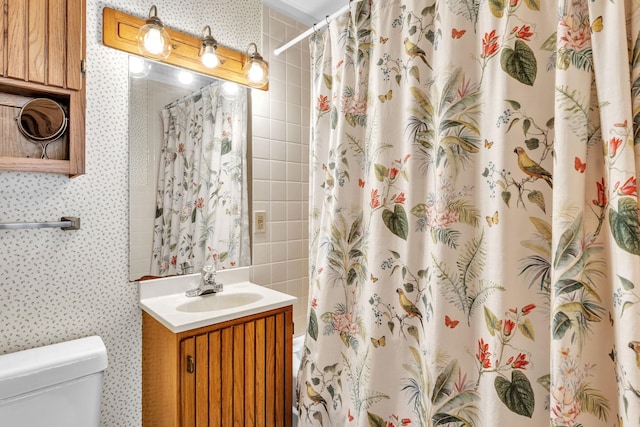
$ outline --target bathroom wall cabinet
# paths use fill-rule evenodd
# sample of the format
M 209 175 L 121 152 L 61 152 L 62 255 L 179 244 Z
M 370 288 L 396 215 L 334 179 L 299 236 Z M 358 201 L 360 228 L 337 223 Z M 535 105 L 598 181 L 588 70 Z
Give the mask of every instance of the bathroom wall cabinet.
M 85 152 L 84 148 L 85 128 L 85 77 L 84 73 L 86 44 L 85 23 L 86 0 L 0 0 L 4 13 L 0 15 L 0 23 L 4 36 L 0 42 L 0 170 L 9 170 L 62 173 L 71 176 L 84 174 Z M 49 158 L 41 158 L 42 150 L 38 144 L 27 139 L 20 134 L 15 122 L 21 106 L 28 98 L 45 97 L 57 101 L 66 111 L 69 120 L 67 130 L 61 139 L 51 143 L 47 153 Z
M 180 333 L 174 333 L 143 311 L 142 385 L 143 427 L 236 426 L 292 426 L 292 305 L 282 308 Z

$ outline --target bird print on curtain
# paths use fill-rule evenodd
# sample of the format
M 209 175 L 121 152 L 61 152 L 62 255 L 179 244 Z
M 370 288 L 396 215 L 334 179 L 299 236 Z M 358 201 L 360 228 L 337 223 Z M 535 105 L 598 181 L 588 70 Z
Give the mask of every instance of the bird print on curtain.
M 310 158 L 310 290 L 305 347 L 298 380 L 299 424 L 306 426 L 399 426 L 488 427 L 517 425 L 567 427 L 640 425 L 640 327 L 640 229 L 638 217 L 637 173 L 640 114 L 640 33 L 638 5 L 628 6 L 617 0 L 585 0 L 546 2 L 536 0 L 474 1 L 366 0 L 352 3 L 351 11 L 311 39 L 313 80 Z

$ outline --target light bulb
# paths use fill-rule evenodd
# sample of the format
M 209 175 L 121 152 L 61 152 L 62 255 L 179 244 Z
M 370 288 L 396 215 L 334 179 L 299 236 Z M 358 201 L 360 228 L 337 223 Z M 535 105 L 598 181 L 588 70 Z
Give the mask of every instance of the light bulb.
M 258 82 L 262 80 L 264 76 L 264 72 L 262 68 L 259 63 L 255 62 L 251 62 L 250 68 L 247 74 L 249 80 L 253 82 Z
M 171 39 L 168 33 L 164 28 L 161 21 L 156 15 L 156 8 L 155 5 L 150 8 L 149 17 L 145 24 L 139 29 L 136 37 L 139 51 L 144 56 L 162 60 L 167 58 L 171 52 Z
M 216 68 L 219 64 L 219 59 L 215 52 L 215 48 L 212 46 L 206 46 L 202 55 L 201 56 L 201 61 L 204 66 L 208 68 Z
M 261 56 L 258 52 L 255 43 L 251 43 L 247 49 L 247 59 L 244 64 L 245 76 L 247 80 L 247 85 L 258 88 L 264 87 L 268 82 L 268 66 Z M 252 53 L 248 53 L 253 46 L 254 52 Z
M 157 55 L 161 54 L 164 48 L 164 41 L 162 37 L 161 32 L 156 28 L 151 28 L 144 37 L 144 46 L 147 51 L 152 54 Z

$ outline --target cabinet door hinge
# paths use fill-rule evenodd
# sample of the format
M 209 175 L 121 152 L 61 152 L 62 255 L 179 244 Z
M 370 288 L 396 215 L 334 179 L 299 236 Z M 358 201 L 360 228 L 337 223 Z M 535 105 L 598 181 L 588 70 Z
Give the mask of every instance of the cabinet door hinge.
M 82 59 L 81 62 L 81 72 L 82 74 L 86 74 L 86 59 Z
M 195 372 L 195 366 L 193 357 L 189 355 L 186 359 L 186 371 L 191 374 Z

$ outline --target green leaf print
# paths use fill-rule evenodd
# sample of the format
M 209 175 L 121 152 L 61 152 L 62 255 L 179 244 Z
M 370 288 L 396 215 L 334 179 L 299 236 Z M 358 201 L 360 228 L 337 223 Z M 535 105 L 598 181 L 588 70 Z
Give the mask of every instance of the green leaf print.
M 635 287 L 635 285 L 629 280 L 619 275 L 618 276 L 618 277 L 624 289 L 627 291 L 633 290 Z
M 495 314 L 486 306 L 484 306 L 484 312 L 485 322 L 488 330 L 491 335 L 495 337 L 495 333 L 500 331 L 502 327 L 499 320 Z
M 385 178 L 389 176 L 389 171 L 387 167 L 381 164 L 375 164 L 374 167 L 375 174 L 378 181 L 383 182 Z
M 514 49 L 507 47 L 503 48 L 501 56 L 501 65 L 503 70 L 509 75 L 515 79 L 526 85 L 533 86 L 537 73 L 537 62 L 534 54 L 530 47 L 521 40 L 516 40 Z
M 308 333 L 310 337 L 317 341 L 318 335 L 318 323 L 317 316 L 315 310 L 316 309 L 311 308 L 310 311 L 309 321 L 307 333 Z
M 514 413 L 531 418 L 533 414 L 535 403 L 535 397 L 530 383 L 527 377 L 519 370 L 512 371 L 512 382 L 500 376 L 496 377 L 494 385 L 497 393 L 502 402 Z
M 444 401 L 451 395 L 452 389 L 452 384 L 455 380 L 458 370 L 458 363 L 455 359 L 450 362 L 438 376 L 432 392 L 431 399 L 432 404 L 438 404 Z
M 528 318 L 527 317 L 524 321 L 518 324 L 518 327 L 522 334 L 533 341 L 535 341 L 535 336 L 532 321 Z
M 580 239 L 582 232 L 582 213 L 580 213 L 571 225 L 562 235 L 559 240 L 554 259 L 554 267 L 557 268 L 565 265 L 579 254 L 580 250 Z
M 558 340 L 563 338 L 567 330 L 572 326 L 572 322 L 570 318 L 563 312 L 557 312 L 554 316 L 552 327 L 552 333 L 554 339 Z
M 386 427 L 386 423 L 383 418 L 375 414 L 368 412 L 367 413 L 368 419 L 370 427 Z
M 504 10 L 507 6 L 507 0 L 490 0 L 489 3 L 489 7 L 492 14 L 494 16 L 497 18 L 502 18 L 504 14 Z
M 528 8 L 534 11 L 539 11 L 540 9 L 540 5 L 538 1 L 539 0 L 524 0 L 524 1 Z
M 382 217 L 384 223 L 391 232 L 404 240 L 406 240 L 408 236 L 408 221 L 406 213 L 404 207 L 400 204 L 396 204 L 393 212 L 387 209 L 383 210 Z
M 619 200 L 617 213 L 612 207 L 609 212 L 609 219 L 611 231 L 616 242 L 620 248 L 634 255 L 640 255 L 640 228 L 638 222 L 638 206 L 637 202 L 634 198 L 624 197 Z
M 228 138 L 224 138 L 221 143 L 221 155 L 225 155 L 231 152 L 232 150 L 232 143 L 230 139 Z
M 545 213 L 546 213 L 546 207 L 544 197 L 542 192 L 536 190 L 532 190 L 527 196 L 528 200 L 536 205 Z

